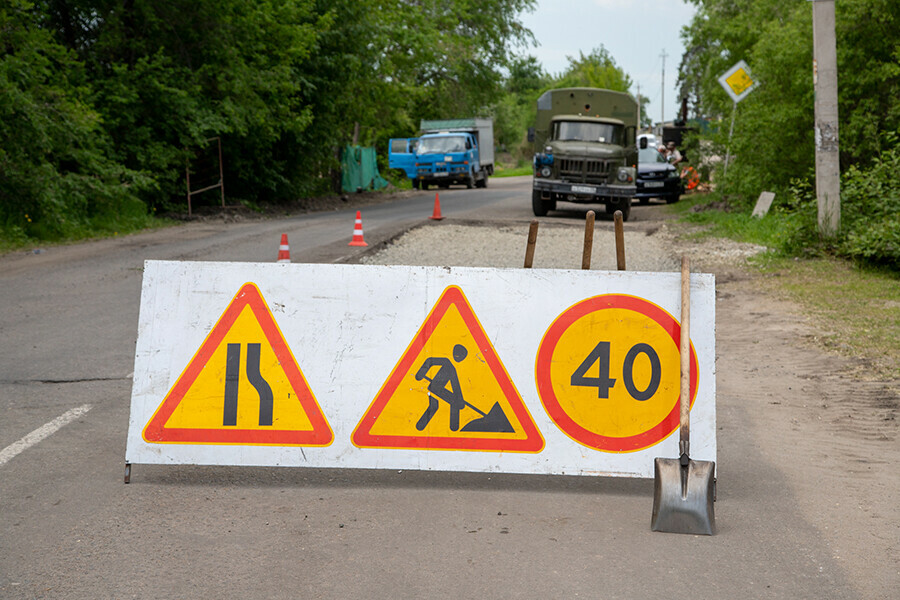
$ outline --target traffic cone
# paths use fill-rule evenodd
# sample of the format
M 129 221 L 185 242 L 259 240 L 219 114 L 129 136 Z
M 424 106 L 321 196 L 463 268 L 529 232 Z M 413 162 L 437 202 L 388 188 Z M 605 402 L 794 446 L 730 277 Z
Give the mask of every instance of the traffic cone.
M 287 234 L 282 234 L 276 263 L 291 263 Z
M 441 214 L 439 198 L 439 194 L 436 192 L 433 214 L 429 219 L 438 220 L 444 219 Z
M 352 241 L 347 245 L 352 246 L 368 246 L 368 244 L 364 241 L 362 224 L 361 217 L 361 212 L 357 210 L 355 220 L 353 236 Z

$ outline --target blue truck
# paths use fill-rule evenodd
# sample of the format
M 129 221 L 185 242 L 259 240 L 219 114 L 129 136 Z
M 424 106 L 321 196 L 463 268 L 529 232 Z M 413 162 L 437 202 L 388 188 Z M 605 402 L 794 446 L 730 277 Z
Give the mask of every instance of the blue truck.
M 415 189 L 427 189 L 431 185 L 446 188 L 453 184 L 463 184 L 467 187 L 487 187 L 488 177 L 493 174 L 494 164 L 493 129 L 492 118 L 472 118 L 447 120 L 422 120 L 420 124 L 421 134 L 416 138 L 395 138 L 390 140 L 389 151 L 389 168 L 400 169 L 410 178 Z

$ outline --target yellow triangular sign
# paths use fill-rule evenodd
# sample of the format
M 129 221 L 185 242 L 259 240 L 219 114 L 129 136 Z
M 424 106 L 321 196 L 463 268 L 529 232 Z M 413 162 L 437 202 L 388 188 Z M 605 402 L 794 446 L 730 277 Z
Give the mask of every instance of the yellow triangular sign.
M 459 287 L 451 286 L 445 290 L 352 434 L 352 443 L 361 448 L 412 448 L 438 450 L 463 450 L 541 452 L 544 441 L 529 412 L 462 291 Z
M 333 440 L 333 433 L 257 287 L 248 282 L 238 292 L 152 417 L 143 431 L 143 438 L 149 443 L 328 446 Z

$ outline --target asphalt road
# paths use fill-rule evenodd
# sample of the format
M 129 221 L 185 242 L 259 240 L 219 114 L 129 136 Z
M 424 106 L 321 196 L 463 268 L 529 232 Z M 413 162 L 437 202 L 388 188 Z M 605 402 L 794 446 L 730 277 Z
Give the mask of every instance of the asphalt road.
M 649 530 L 653 485 L 651 480 L 402 471 L 135 465 L 131 485 L 122 484 L 143 261 L 148 259 L 274 262 L 281 233 L 288 233 L 294 262 L 351 262 L 362 250 L 350 247 L 354 210 L 240 223 L 204 223 L 0 258 L 0 597 L 7 598 L 493 598 L 871 598 L 886 586 L 865 587 L 837 558 L 822 525 L 805 513 L 797 495 L 816 493 L 798 488 L 761 455 L 759 424 L 740 402 L 730 401 L 720 408 L 721 429 L 730 437 L 720 444 L 720 459 L 728 472 L 717 505 L 720 533 L 713 538 L 653 533 Z M 440 190 L 442 215 L 460 222 L 487 220 L 526 224 L 531 218 L 528 179 L 492 180 L 488 190 Z M 421 192 L 362 209 L 365 238 L 373 246 L 432 215 L 434 192 Z M 633 227 L 649 226 L 660 218 L 653 205 L 633 209 Z M 550 218 L 579 227 L 585 210 L 573 208 Z M 740 332 L 725 330 L 720 336 L 740 338 Z M 720 384 L 723 396 L 738 392 Z M 896 570 L 883 581 L 897 581 Z

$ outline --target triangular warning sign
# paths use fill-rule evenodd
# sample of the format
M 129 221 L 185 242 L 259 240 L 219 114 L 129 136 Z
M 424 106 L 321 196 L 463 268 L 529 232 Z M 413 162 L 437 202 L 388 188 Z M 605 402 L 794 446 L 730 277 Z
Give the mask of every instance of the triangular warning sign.
M 297 446 L 328 446 L 334 441 L 333 433 L 257 286 L 247 282 L 235 296 L 143 430 L 143 440 L 153 443 L 216 444 Z
M 363 448 L 408 448 L 438 450 L 465 450 L 527 452 L 541 452 L 544 441 L 524 403 L 461 289 L 451 285 L 443 293 L 352 434 L 353 445 Z

